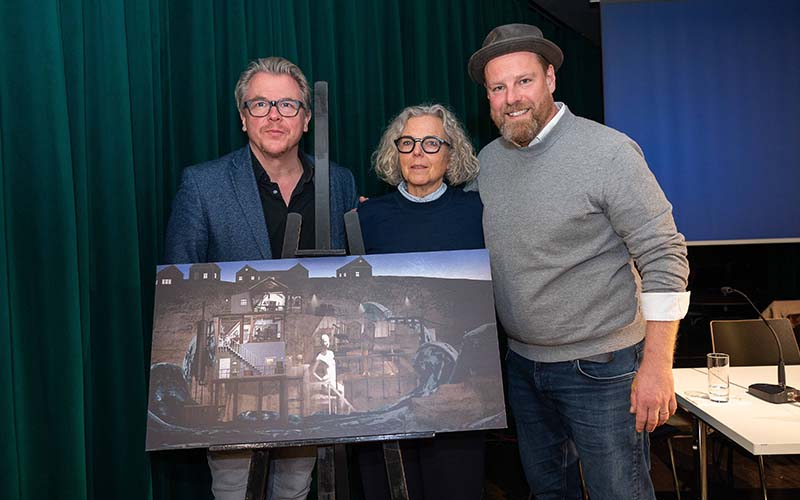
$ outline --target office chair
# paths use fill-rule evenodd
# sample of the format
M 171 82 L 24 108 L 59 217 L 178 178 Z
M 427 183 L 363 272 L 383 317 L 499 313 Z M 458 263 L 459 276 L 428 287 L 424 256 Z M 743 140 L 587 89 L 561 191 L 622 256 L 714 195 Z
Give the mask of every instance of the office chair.
M 773 335 L 760 319 L 751 320 L 715 320 L 710 322 L 712 348 L 714 352 L 729 353 L 731 366 L 744 366 L 777 365 L 778 359 L 778 350 Z M 781 318 L 767 320 L 779 338 L 786 365 L 800 364 L 800 350 L 789 319 Z M 763 498 L 767 499 L 767 488 L 763 455 L 758 455 L 757 458 Z M 732 483 L 732 446 L 728 452 L 729 474 L 729 479 Z
M 712 347 L 714 352 L 729 353 L 731 366 L 777 365 L 778 359 L 778 351 L 774 338 L 769 330 L 759 318 L 751 320 L 715 320 L 710 322 Z M 781 318 L 767 320 L 779 337 L 786 365 L 800 364 L 800 350 L 789 319 Z
M 672 475 L 673 484 L 677 500 L 681 500 L 681 484 L 678 478 L 676 461 L 674 451 L 674 441 L 680 439 L 694 439 L 693 426 L 690 415 L 680 408 L 678 408 L 677 412 L 669 418 L 665 424 L 658 427 L 650 434 L 650 439 L 651 443 L 657 441 L 665 441 L 667 445 Z

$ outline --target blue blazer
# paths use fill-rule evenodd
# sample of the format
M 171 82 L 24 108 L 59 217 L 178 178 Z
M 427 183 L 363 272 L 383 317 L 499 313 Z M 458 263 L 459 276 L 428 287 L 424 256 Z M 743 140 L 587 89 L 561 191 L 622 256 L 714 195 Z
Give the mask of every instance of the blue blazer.
M 215 160 L 188 167 L 183 170 L 182 179 L 174 200 L 166 234 L 164 262 L 168 264 L 260 260 L 272 258 L 268 232 L 253 170 L 249 145 Z M 330 194 L 331 244 L 333 248 L 346 248 L 343 214 L 355 207 L 357 200 L 354 179 L 350 171 L 330 162 Z

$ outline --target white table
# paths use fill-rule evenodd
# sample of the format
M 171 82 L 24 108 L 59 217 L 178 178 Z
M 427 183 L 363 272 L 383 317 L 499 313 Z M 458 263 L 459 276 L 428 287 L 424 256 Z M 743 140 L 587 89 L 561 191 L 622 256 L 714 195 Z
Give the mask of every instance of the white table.
M 755 383 L 777 383 L 777 368 L 773 366 L 730 367 L 730 402 L 718 403 L 710 401 L 707 394 L 707 370 L 703 368 L 693 368 L 673 369 L 677 404 L 698 418 L 697 440 L 700 478 L 700 494 L 702 500 L 707 499 L 707 454 L 705 438 L 708 425 L 741 446 L 753 455 L 775 455 L 800 454 L 800 403 L 772 404 L 753 397 L 746 392 L 749 385 Z M 800 389 L 800 366 L 786 366 L 787 385 Z

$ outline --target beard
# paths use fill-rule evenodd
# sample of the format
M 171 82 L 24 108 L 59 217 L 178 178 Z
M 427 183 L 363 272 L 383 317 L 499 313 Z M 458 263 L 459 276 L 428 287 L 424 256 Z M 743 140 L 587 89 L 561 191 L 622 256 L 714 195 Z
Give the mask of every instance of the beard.
M 526 99 L 512 105 L 507 105 L 499 112 L 491 110 L 491 117 L 498 128 L 503 138 L 519 147 L 526 147 L 541 131 L 547 122 L 554 103 L 552 97 L 538 106 Z M 512 120 L 508 120 L 507 113 L 524 110 L 531 110 L 523 119 Z
M 277 147 L 266 147 L 260 144 L 256 146 L 265 158 L 278 159 L 282 157 L 287 153 L 288 153 L 291 147 L 287 142 Z
M 295 142 L 290 138 L 291 131 L 285 127 L 276 127 L 287 135 L 279 139 L 271 139 L 268 134 L 268 130 L 277 128 L 273 126 L 265 126 L 259 129 L 259 133 L 255 138 L 254 144 L 265 158 L 278 159 L 287 154 L 292 148 L 296 146 L 299 141 Z

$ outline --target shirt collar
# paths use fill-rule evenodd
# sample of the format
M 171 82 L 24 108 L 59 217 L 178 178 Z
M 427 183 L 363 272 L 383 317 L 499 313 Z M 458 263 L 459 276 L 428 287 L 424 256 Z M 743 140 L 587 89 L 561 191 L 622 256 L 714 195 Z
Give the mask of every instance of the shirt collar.
M 402 181 L 398 186 L 398 190 L 402 196 L 412 202 L 419 203 L 431 202 L 438 199 L 445 193 L 447 186 L 444 182 L 434 191 L 422 197 L 415 196 L 408 192 L 406 182 Z
M 548 134 L 555 126 L 565 113 L 566 108 L 563 102 L 555 102 L 556 107 L 558 108 L 558 112 L 556 114 L 542 129 L 537 135 L 528 145 L 528 147 L 535 145 L 543 141 Z
M 303 168 L 303 173 L 301 177 L 301 182 L 306 183 L 313 181 L 314 171 L 314 167 L 313 162 L 309 156 L 305 154 L 299 152 L 298 154 Z
M 251 149 L 251 161 L 254 174 L 258 184 L 267 186 L 273 183 L 266 171 L 260 163 Z M 302 183 L 312 182 L 314 173 L 313 164 L 309 156 L 308 156 L 300 152 L 298 154 L 303 170 L 300 181 Z

